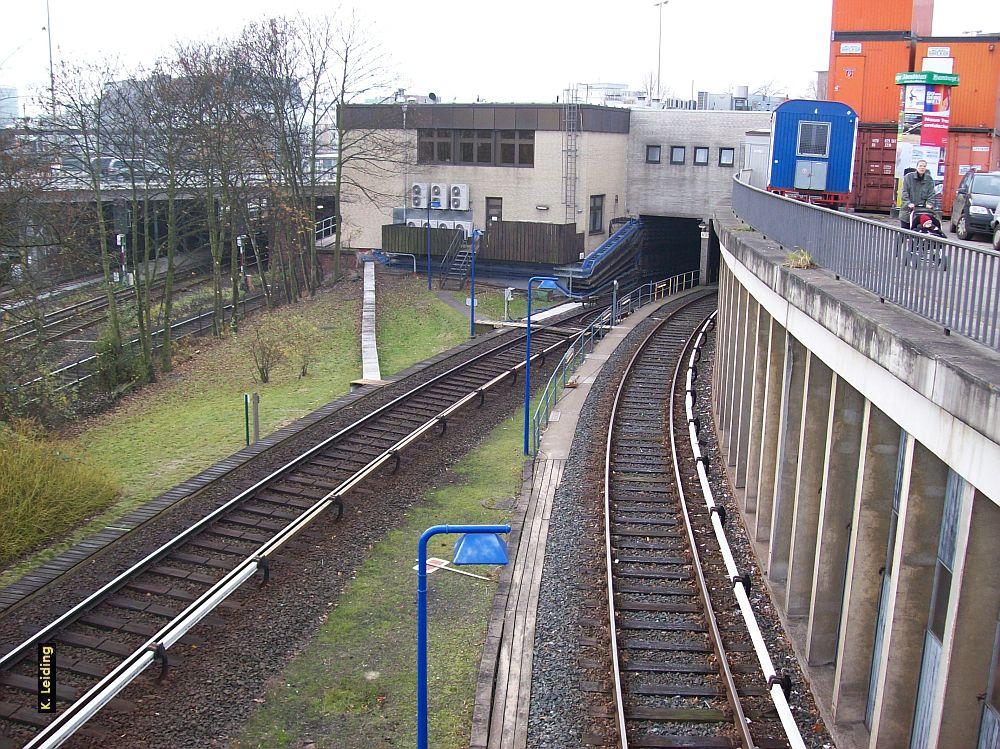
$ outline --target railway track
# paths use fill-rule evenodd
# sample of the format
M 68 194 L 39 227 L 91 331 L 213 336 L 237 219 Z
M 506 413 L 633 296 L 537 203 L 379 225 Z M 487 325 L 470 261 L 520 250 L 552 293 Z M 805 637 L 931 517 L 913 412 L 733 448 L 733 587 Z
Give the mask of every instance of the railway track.
M 104 320 L 108 306 L 107 295 L 101 295 L 45 313 L 40 320 L 25 320 L 10 324 L 3 331 L 5 345 L 37 346 L 50 344 L 91 327 Z M 194 269 L 192 276 L 175 279 L 173 290 L 173 294 L 182 293 L 206 281 L 210 278 Z M 135 293 L 134 289 L 128 288 L 115 291 L 114 296 L 116 303 L 132 299 Z M 166 282 L 162 279 L 158 279 L 151 285 L 151 291 L 158 295 L 158 300 Z
M 341 514 L 353 491 L 387 471 L 399 470 L 402 453 L 444 432 L 460 410 L 482 404 L 492 389 L 517 382 L 525 365 L 524 336 L 515 336 L 415 387 L 319 443 L 241 493 L 162 546 L 0 657 L 0 736 L 20 747 L 57 747 L 102 709 L 131 711 L 135 706 L 118 698 L 118 693 L 152 664 L 166 670 L 171 646 L 191 640 L 190 630 L 226 603 L 226 598 L 250 579 L 268 581 L 270 561 L 288 542 L 329 509 Z M 36 709 L 39 644 L 56 643 L 59 680 L 55 714 L 41 714 Z M 592 310 L 533 332 L 534 364 L 565 347 L 575 328 L 573 323 L 594 314 Z
M 605 466 L 605 538 L 610 641 L 612 652 L 616 734 L 608 744 L 622 747 L 786 748 L 804 746 L 784 698 L 788 684 L 774 672 L 745 594 L 751 576 L 740 574 L 724 539 L 725 510 L 714 506 L 697 437 L 700 426 L 692 411 L 697 393 L 697 359 L 714 298 L 700 299 L 672 312 L 647 335 L 630 361 L 616 393 L 608 431 Z

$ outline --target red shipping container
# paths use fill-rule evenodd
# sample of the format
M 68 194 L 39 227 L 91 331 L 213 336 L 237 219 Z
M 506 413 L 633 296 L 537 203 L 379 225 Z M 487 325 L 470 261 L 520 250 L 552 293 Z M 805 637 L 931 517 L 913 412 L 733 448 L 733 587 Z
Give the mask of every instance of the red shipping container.
M 849 105 L 857 112 L 861 123 L 898 123 L 900 101 L 899 87 L 895 83 L 895 74 L 912 70 L 914 44 L 907 41 L 857 41 L 851 42 L 838 40 L 831 43 L 829 86 L 829 98 Z
M 858 132 L 855 159 L 854 182 L 851 205 L 855 211 L 889 211 L 894 204 L 895 194 L 895 164 L 897 129 L 892 127 L 860 125 Z
M 942 212 L 946 215 L 950 215 L 953 200 L 960 180 L 970 168 L 976 168 L 980 171 L 991 171 L 1000 170 L 1000 137 L 994 135 L 990 132 L 957 132 L 953 129 L 949 134 L 949 139 L 945 157 L 945 176 L 942 197 Z
M 916 46 L 915 69 L 921 69 L 925 58 L 936 60 L 953 58 L 953 72 L 959 75 L 959 85 L 951 89 L 951 107 L 950 126 L 962 128 L 996 128 L 1000 118 L 1000 36 L 959 39 L 951 38 L 923 38 Z M 930 48 L 934 48 L 934 55 L 930 54 Z
M 832 27 L 833 32 L 856 31 L 905 31 L 920 35 L 926 35 L 931 33 L 934 0 L 837 0 L 833 0 Z

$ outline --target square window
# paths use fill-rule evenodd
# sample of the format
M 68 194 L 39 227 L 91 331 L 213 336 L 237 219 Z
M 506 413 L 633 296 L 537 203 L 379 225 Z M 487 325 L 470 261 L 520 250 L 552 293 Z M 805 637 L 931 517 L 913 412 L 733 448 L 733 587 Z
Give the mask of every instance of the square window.
M 421 140 L 418 144 L 418 163 L 429 163 L 433 161 L 433 141 Z
M 719 149 L 719 166 L 728 167 L 734 166 L 735 160 L 735 149 L 731 147 L 723 147 Z
M 659 164 L 661 159 L 661 146 L 657 145 L 646 145 L 646 163 L 655 164 Z
M 696 147 L 694 151 L 694 165 L 707 165 L 709 161 L 709 153 L 710 149 L 707 147 Z
M 826 122 L 820 122 L 800 121 L 799 126 L 796 156 L 810 156 L 824 158 L 828 157 L 829 151 L 830 124 Z
M 460 163 L 474 163 L 474 145 L 470 142 L 460 142 L 459 159 Z
M 476 159 L 477 163 L 493 164 L 493 145 L 491 140 L 484 141 L 480 140 L 476 145 Z
M 440 162 L 444 162 L 446 163 L 451 162 L 451 148 L 452 144 L 450 140 L 438 141 L 437 144 L 436 160 Z
M 515 165 L 515 158 L 516 154 L 515 143 L 511 142 L 501 143 L 500 150 L 500 163 L 503 165 Z
M 670 153 L 670 164 L 684 164 L 686 159 L 686 148 L 683 146 L 672 146 Z

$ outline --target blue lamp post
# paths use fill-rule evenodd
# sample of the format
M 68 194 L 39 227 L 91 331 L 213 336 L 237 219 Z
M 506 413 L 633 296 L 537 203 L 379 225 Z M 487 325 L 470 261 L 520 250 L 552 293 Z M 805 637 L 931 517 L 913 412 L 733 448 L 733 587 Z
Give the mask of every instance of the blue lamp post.
M 558 283 L 556 278 L 549 276 L 534 276 L 529 279 L 527 288 L 528 298 L 526 325 L 526 351 L 524 381 L 525 381 L 524 402 L 523 451 L 525 456 L 530 455 L 529 441 L 530 425 L 530 372 L 531 348 L 532 285 L 538 281 L 537 288 L 542 289 L 555 290 L 572 299 L 581 299 L 583 295 L 573 294 Z
M 429 194 L 427 197 L 427 203 L 425 227 L 426 250 L 427 260 L 427 268 L 428 290 L 432 290 L 432 273 L 431 250 L 431 231 L 430 227 L 431 207 L 431 200 Z
M 471 270 L 470 293 L 470 338 L 475 336 L 475 315 L 476 309 L 475 286 L 476 260 L 476 241 L 484 233 L 478 229 L 474 229 L 471 234 Z
M 427 573 L 426 569 L 427 555 L 427 544 L 432 537 L 439 534 L 464 534 L 455 544 L 453 565 L 506 565 L 508 561 L 506 544 L 498 535 L 510 533 L 511 525 L 438 525 L 427 529 L 419 539 L 418 549 L 417 618 L 417 749 L 428 749 L 427 640 Z

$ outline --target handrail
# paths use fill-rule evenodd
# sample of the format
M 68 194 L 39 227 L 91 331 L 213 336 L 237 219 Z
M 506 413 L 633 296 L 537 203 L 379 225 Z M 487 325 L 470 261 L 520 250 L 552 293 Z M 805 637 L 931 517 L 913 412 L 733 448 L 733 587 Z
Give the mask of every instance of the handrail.
M 575 278 L 590 278 L 594 273 L 601 262 L 611 256 L 614 251 L 628 240 L 632 238 L 641 227 L 641 221 L 637 219 L 631 219 L 585 257 L 578 267 L 567 266 L 562 270 Z
M 531 455 L 537 455 L 542 432 L 547 425 L 553 407 L 560 397 L 572 373 L 593 349 L 604 331 L 617 325 L 619 319 L 625 317 L 646 304 L 697 286 L 699 279 L 699 271 L 695 270 L 657 281 L 645 283 L 618 299 L 615 308 L 608 307 L 586 328 L 573 337 L 541 394 L 531 420 Z
M 441 261 L 439 268 L 441 272 L 439 275 L 439 284 L 443 283 L 444 275 L 448 268 L 447 264 L 452 254 L 464 241 L 465 237 L 464 232 L 456 230 L 454 236 Z
M 318 241 L 334 234 L 336 230 L 336 216 L 331 216 L 316 222 L 315 223 L 315 236 Z
M 805 203 L 756 188 L 734 177 L 732 193 L 732 210 L 742 221 L 789 250 L 800 249 L 808 253 L 813 263 L 905 309 L 942 326 L 947 335 L 953 331 L 1000 351 L 1000 252 L 959 241 L 939 238 L 888 225 L 882 222 Z

